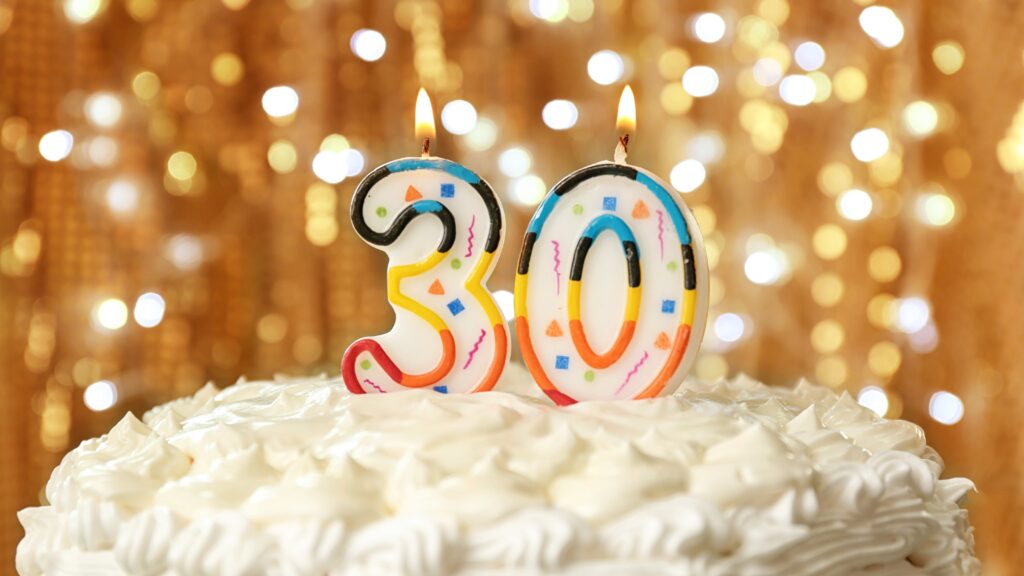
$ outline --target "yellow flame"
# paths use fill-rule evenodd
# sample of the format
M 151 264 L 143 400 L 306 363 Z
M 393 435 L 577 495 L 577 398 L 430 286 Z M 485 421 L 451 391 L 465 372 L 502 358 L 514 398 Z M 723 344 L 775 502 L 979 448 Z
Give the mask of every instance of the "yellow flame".
M 415 132 L 417 139 L 434 138 L 436 133 L 433 111 L 431 101 L 425 90 L 421 86 L 416 100 L 415 111 Z
M 624 88 L 619 102 L 617 120 L 617 129 L 622 134 L 630 134 L 636 131 L 636 106 L 634 94 L 630 86 L 626 85 Z

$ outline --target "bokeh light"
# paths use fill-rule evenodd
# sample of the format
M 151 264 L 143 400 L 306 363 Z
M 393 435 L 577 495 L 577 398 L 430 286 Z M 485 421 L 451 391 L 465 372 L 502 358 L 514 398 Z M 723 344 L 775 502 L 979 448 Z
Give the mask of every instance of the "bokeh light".
M 373 62 L 378 60 L 384 56 L 387 46 L 386 38 L 379 31 L 371 29 L 360 29 L 353 33 L 350 39 L 350 47 L 353 53 L 362 60 L 369 62 Z
M 773 247 L 755 251 L 748 255 L 744 263 L 744 274 L 751 282 L 761 285 L 774 285 L 787 276 L 790 266 L 788 258 L 784 252 L 776 248 Z
M 820 44 L 812 41 L 807 41 L 798 45 L 793 54 L 794 59 L 799 67 L 807 72 L 819 69 L 824 65 L 826 56 L 824 49 Z
M 943 227 L 948 225 L 953 221 L 956 216 L 956 204 L 948 195 L 941 193 L 924 193 L 916 200 L 916 214 L 919 220 L 929 226 L 934 227 Z
M 874 203 L 871 197 L 868 193 L 861 189 L 853 188 L 842 193 L 837 199 L 836 203 L 838 211 L 843 218 L 853 221 L 858 221 L 866 219 L 872 212 Z
M 783 74 L 782 68 L 778 61 L 771 58 L 760 58 L 755 63 L 752 69 L 753 78 L 759 85 L 767 87 L 772 86 L 780 82 Z
M 550 128 L 554 130 L 566 130 L 572 128 L 576 123 L 578 119 L 578 111 L 576 106 L 572 101 L 561 99 L 549 101 L 544 107 L 542 111 L 542 118 L 545 124 Z
M 106 7 L 107 2 L 104 0 L 63 0 L 63 6 L 64 12 L 69 21 L 75 24 L 85 24 L 91 21 L 99 15 Z
M 465 142 L 466 146 L 475 151 L 480 152 L 486 151 L 492 148 L 496 142 L 498 137 L 498 126 L 492 119 L 485 117 L 479 116 L 472 130 L 466 135 Z
M 719 79 L 717 72 L 712 68 L 708 66 L 694 66 L 686 70 L 682 78 L 682 83 L 683 87 L 688 94 L 694 97 L 706 97 L 712 95 L 718 89 Z
M 692 192 L 704 183 L 706 176 L 706 170 L 703 164 L 699 161 L 695 159 L 687 159 L 680 162 L 673 167 L 670 173 L 670 182 L 678 191 L 686 193 Z
M 547 191 L 545 182 L 538 176 L 532 174 L 528 174 L 514 180 L 512 184 L 512 195 L 515 201 L 524 206 L 534 206 L 540 203 Z
M 718 163 L 723 157 L 726 151 L 726 144 L 721 134 L 716 131 L 710 130 L 701 132 L 693 136 L 687 144 L 685 150 L 688 155 L 702 164 L 706 166 Z
M 353 148 L 349 148 L 342 151 L 343 160 L 347 168 L 347 176 L 351 177 L 362 173 L 365 168 L 366 162 L 365 156 L 363 154 L 360 150 Z
M 617 52 L 610 50 L 602 50 L 593 54 L 588 61 L 587 68 L 589 77 L 596 83 L 602 85 L 610 85 L 620 80 L 623 76 L 625 69 L 624 59 Z
M 85 102 L 85 113 L 88 120 L 95 126 L 102 128 L 109 128 L 114 126 L 120 121 L 122 113 L 122 105 L 120 99 L 113 94 L 106 92 L 101 92 L 90 95 Z
M 314 157 L 311 166 L 313 173 L 320 179 L 329 184 L 336 184 L 341 182 L 349 175 L 349 169 L 347 163 L 347 157 L 343 150 L 339 151 L 327 149 L 319 151 Z
M 465 100 L 453 100 L 445 105 L 441 113 L 441 121 L 444 128 L 453 134 L 460 135 L 465 135 L 472 131 L 477 122 L 477 112 L 474 106 L 469 102 Z
M 299 104 L 299 97 L 297 92 L 292 88 L 288 86 L 275 86 L 265 91 L 262 97 L 262 106 L 267 115 L 274 118 L 280 118 L 287 117 L 293 114 L 297 111 Z
M 223 86 L 233 86 L 239 83 L 243 77 L 245 70 L 244 63 L 238 55 L 229 52 L 225 52 L 217 55 L 212 59 L 210 67 L 210 74 L 217 83 Z
M 128 307 L 122 300 L 115 298 L 109 298 L 98 303 L 93 310 L 93 319 L 95 326 L 103 329 L 112 331 L 117 330 L 125 326 L 128 320 L 129 314 Z
M 734 343 L 742 339 L 746 330 L 746 326 L 744 320 L 740 315 L 733 313 L 725 313 L 719 315 L 715 320 L 713 324 L 713 329 L 716 337 L 723 342 Z
M 845 252 L 847 245 L 847 237 L 843 229 L 834 224 L 824 224 L 816 229 L 812 237 L 812 246 L 815 253 L 824 260 L 834 260 L 840 256 Z
M 539 19 L 552 23 L 557 23 L 563 21 L 569 16 L 570 10 L 569 0 L 529 0 L 529 9 L 532 14 Z
M 935 106 L 926 101 L 919 100 L 910 103 L 904 109 L 902 115 L 902 120 L 904 128 L 912 135 L 918 137 L 924 137 L 933 133 L 937 128 L 939 121 L 939 116 Z
M 887 379 L 892 377 L 898 370 L 902 363 L 902 354 L 898 346 L 892 342 L 888 341 L 881 341 L 871 346 L 868 352 L 868 367 L 870 371 L 878 377 Z
M 288 174 L 295 170 L 298 162 L 298 153 L 293 143 L 287 140 L 277 140 L 270 145 L 267 152 L 267 159 L 269 164 L 274 171 L 280 174 Z
M 196 269 L 202 264 L 204 256 L 204 251 L 202 241 L 194 236 L 189 234 L 182 233 L 172 236 L 167 242 L 165 246 L 165 257 L 177 268 L 184 271 L 191 271 Z
M 178 180 L 187 180 L 192 178 L 195 174 L 198 168 L 198 164 L 194 156 L 190 152 L 180 150 L 175 152 L 168 158 L 167 165 L 167 171 L 170 176 Z
M 166 308 L 166 304 L 164 298 L 155 292 L 148 292 L 139 296 L 136 301 L 133 312 L 133 316 L 137 324 L 145 328 L 152 328 L 159 325 L 163 320 Z
M 881 158 L 889 149 L 890 144 L 889 139 L 885 132 L 878 128 L 867 128 L 856 133 L 851 139 L 850 146 L 852 152 L 856 159 L 862 162 L 870 162 Z
M 528 173 L 532 166 L 532 157 L 524 148 L 514 147 L 504 150 L 498 157 L 498 162 L 499 170 L 506 176 L 513 178 L 521 177 Z
M 874 280 L 880 282 L 890 282 L 898 277 L 902 268 L 902 261 L 898 252 L 895 248 L 888 246 L 880 246 L 872 251 L 869 256 L 868 263 L 869 276 Z
M 865 96 L 868 86 L 867 78 L 863 71 L 858 68 L 852 66 L 848 66 L 837 71 L 833 78 L 832 85 L 837 98 L 842 102 L 849 103 L 857 102 Z
M 779 93 L 782 100 L 788 104 L 795 106 L 805 106 L 813 102 L 816 94 L 816 85 L 807 75 L 790 75 L 783 78 L 779 85 Z
M 119 160 L 120 148 L 116 140 L 110 136 L 102 135 L 98 135 L 83 143 L 89 160 L 98 168 L 105 168 L 113 166 Z
M 90 410 L 96 412 L 101 412 L 110 409 L 117 403 L 118 397 L 118 391 L 116 385 L 112 382 L 108 380 L 101 380 L 89 384 L 83 392 L 83 404 Z
M 857 398 L 857 402 L 861 405 L 870 410 L 880 417 L 885 416 L 889 409 L 889 398 L 885 390 L 877 386 L 866 386 L 859 391 Z
M 74 138 L 71 133 L 65 130 L 57 130 L 45 133 L 40 139 L 38 146 L 39 154 L 46 160 L 52 162 L 58 162 L 70 155 L 74 144 Z
M 948 426 L 954 425 L 961 421 L 965 412 L 965 407 L 963 402 L 957 395 L 947 391 L 940 391 L 935 393 L 929 398 L 928 410 L 929 414 L 935 421 Z
M 515 317 L 514 302 L 514 293 L 508 290 L 496 290 L 492 294 L 497 305 L 502 314 L 503 317 L 506 322 L 510 321 Z
M 866 7 L 859 16 L 859 23 L 866 34 L 879 46 L 885 48 L 892 48 L 900 44 L 904 36 L 904 27 L 900 19 L 892 9 L 882 6 L 875 5 Z
M 126 180 L 121 179 L 111 182 L 106 188 L 104 198 L 106 204 L 110 211 L 116 214 L 121 215 L 131 214 L 137 210 L 140 200 L 140 193 L 138 188 L 133 182 Z
M 716 43 L 724 38 L 726 30 L 726 22 L 719 14 L 712 12 L 704 12 L 693 17 L 691 21 L 691 28 L 694 36 L 700 41 L 706 43 Z
M 927 300 L 921 297 L 914 296 L 899 299 L 894 302 L 895 308 L 894 323 L 895 321 L 895 328 L 904 333 L 913 333 L 922 330 L 929 322 L 931 315 L 931 307 Z
M 944 41 L 936 44 L 932 51 L 932 56 L 933 62 L 938 70 L 944 74 L 949 75 L 955 74 L 963 67 L 965 59 L 965 52 L 962 46 L 956 41 Z
M 845 291 L 845 284 L 839 276 L 833 273 L 824 273 L 814 278 L 811 287 L 812 298 L 817 305 L 824 307 L 831 307 L 835 306 L 841 302 Z

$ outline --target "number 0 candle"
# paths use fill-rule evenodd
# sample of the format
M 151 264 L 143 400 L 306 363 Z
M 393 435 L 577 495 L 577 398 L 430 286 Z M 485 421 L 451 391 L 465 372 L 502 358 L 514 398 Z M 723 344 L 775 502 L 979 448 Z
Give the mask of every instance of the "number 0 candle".
M 556 184 L 537 209 L 528 226 L 518 266 L 515 287 L 516 329 L 525 362 L 538 385 L 558 404 L 570 404 L 579 400 L 645 398 L 675 391 L 695 359 L 706 323 L 708 283 L 706 257 L 700 233 L 690 211 L 675 193 L 651 172 L 625 163 L 630 134 L 635 128 L 635 104 L 631 88 L 625 87 L 619 107 L 620 138 L 613 162 L 602 162 L 582 168 Z
M 423 139 L 422 156 L 398 159 L 372 170 L 355 190 L 351 206 L 351 221 L 364 241 L 388 255 L 387 294 L 397 320 L 389 333 L 356 341 L 345 351 L 341 369 L 347 388 L 355 393 L 382 393 L 414 388 L 430 388 L 443 393 L 484 391 L 493 388 L 508 361 L 509 347 L 504 319 L 485 284 L 500 252 L 504 235 L 504 213 L 491 187 L 475 173 L 456 163 L 430 155 L 430 142 L 434 132 L 433 112 L 427 94 L 421 88 L 416 105 L 416 136 Z

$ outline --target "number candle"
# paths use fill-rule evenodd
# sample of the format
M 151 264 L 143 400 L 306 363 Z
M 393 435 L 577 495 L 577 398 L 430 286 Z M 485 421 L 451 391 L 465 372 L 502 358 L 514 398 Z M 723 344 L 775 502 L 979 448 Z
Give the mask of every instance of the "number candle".
M 613 162 L 599 162 L 574 172 L 555 185 L 537 209 L 528 226 L 518 266 L 515 287 L 516 330 L 525 363 L 539 386 L 557 403 L 563 405 L 586 399 L 648 398 L 676 390 L 694 360 L 706 325 L 708 283 L 706 256 L 699 231 L 690 210 L 656 175 L 625 162 L 630 133 L 635 126 L 635 104 L 631 88 L 625 87 L 619 106 L 620 139 Z
M 452 161 L 430 156 L 430 140 L 434 132 L 433 112 L 427 95 L 421 88 L 416 105 L 417 137 L 423 139 L 422 156 L 398 159 L 372 170 L 355 189 L 351 206 L 352 225 L 364 241 L 388 255 L 387 296 L 397 318 L 393 329 L 385 335 L 360 339 L 349 346 L 342 359 L 342 374 L 347 387 L 354 393 L 382 393 L 414 388 L 431 388 L 440 392 L 477 392 L 493 388 L 510 356 L 505 321 L 485 284 L 500 252 L 504 236 L 504 213 L 491 187 L 475 173 Z

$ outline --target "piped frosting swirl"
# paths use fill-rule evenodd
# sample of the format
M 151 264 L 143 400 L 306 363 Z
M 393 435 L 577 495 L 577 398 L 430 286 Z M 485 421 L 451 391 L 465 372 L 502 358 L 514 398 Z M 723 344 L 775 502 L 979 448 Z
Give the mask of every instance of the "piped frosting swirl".
M 593 402 L 558 408 L 534 396 L 505 392 L 449 396 L 426 390 L 384 395 L 350 395 L 339 381 L 324 378 L 240 383 L 220 391 L 208 385 L 192 396 L 153 409 L 141 421 L 129 414 L 104 437 L 83 442 L 55 470 L 45 491 L 51 504 L 19 513 L 27 535 L 18 547 L 17 570 L 23 575 L 68 573 L 68 566 L 86 566 L 94 574 L 499 574 L 503 573 L 574 574 L 978 574 L 972 532 L 960 502 L 973 487 L 966 479 L 940 479 L 942 464 L 913 423 L 878 418 L 849 398 L 803 382 L 792 389 L 772 388 L 742 377 L 715 383 L 691 382 L 674 396 L 629 402 Z M 520 368 L 510 367 L 513 388 L 529 379 Z

